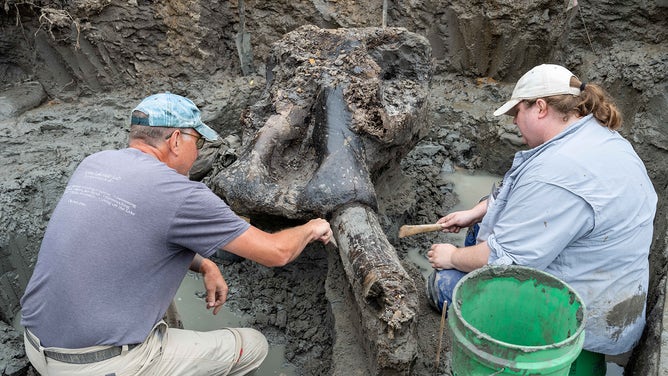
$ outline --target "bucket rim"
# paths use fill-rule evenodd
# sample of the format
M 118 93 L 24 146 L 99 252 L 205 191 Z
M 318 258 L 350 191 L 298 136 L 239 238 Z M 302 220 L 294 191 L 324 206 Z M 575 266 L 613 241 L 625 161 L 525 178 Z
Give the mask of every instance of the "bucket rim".
M 486 265 L 467 274 L 458 281 L 453 291 L 453 300 L 450 309 L 462 324 L 476 335 L 486 340 L 490 340 L 501 345 L 526 352 L 532 352 L 562 347 L 567 344 L 577 341 L 584 333 L 586 318 L 586 306 L 580 295 L 569 284 L 553 275 L 535 268 L 517 265 Z M 461 313 L 461 308 L 457 298 L 457 293 L 461 285 L 466 281 L 484 273 L 496 272 L 498 270 L 501 272 L 512 270 L 523 270 L 532 273 L 536 273 L 546 278 L 564 285 L 573 293 L 581 304 L 582 318 L 575 332 L 565 339 L 561 341 L 546 345 L 531 346 L 514 344 L 498 340 L 483 332 L 478 329 L 465 320 Z

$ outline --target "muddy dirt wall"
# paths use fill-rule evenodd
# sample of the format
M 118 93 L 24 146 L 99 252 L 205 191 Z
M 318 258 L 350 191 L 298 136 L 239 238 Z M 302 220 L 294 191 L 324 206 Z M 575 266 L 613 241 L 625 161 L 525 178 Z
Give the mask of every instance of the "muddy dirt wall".
M 0 249 L 0 320 L 10 324 L 18 308 L 18 300 L 29 277 L 45 226 L 71 172 L 80 160 L 97 150 L 124 147 L 127 135 L 127 119 L 130 108 L 148 94 L 166 89 L 189 97 L 203 110 L 205 121 L 225 136 L 220 153 L 234 157 L 240 114 L 260 97 L 267 72 L 266 60 L 271 44 L 301 25 L 311 24 L 324 28 L 379 26 L 383 21 L 382 1 L 244 1 L 244 30 L 240 26 L 239 2 L 174 0 L 159 2 L 134 0 L 26 1 L 6 0 L 0 10 L 0 168 Z M 492 117 L 490 112 L 509 95 L 514 80 L 535 64 L 550 62 L 566 65 L 585 81 L 600 83 L 616 97 L 626 119 L 622 133 L 630 140 L 646 164 L 660 198 L 651 257 L 651 294 L 648 304 L 648 328 L 626 373 L 637 375 L 656 375 L 660 366 L 666 280 L 668 198 L 668 132 L 665 111 L 668 106 L 668 0 L 636 2 L 579 1 L 579 6 L 570 9 L 568 0 L 512 1 L 456 1 L 388 1 L 386 24 L 417 32 L 430 40 L 435 71 L 430 97 L 430 133 L 402 163 L 402 171 L 381 178 L 381 219 L 389 235 L 403 222 L 428 223 L 443 215 L 454 203 L 446 184 L 437 178 L 441 169 L 456 166 L 501 174 L 510 164 L 512 153 L 522 147 L 512 123 Z M 0 370 L 6 374 L 24 374 L 28 368 L 15 332 L 0 322 Z M 315 351 L 299 339 L 293 339 L 290 346 L 292 361 L 309 371 L 336 372 L 337 364 L 314 365 L 307 360 L 326 353 L 320 341 Z M 250 39 L 251 73 L 243 77 L 236 40 L 246 32 Z M 434 343 L 422 343 L 414 374 L 430 367 Z M 410 247 L 428 247 L 430 237 L 399 241 L 390 237 L 400 254 Z M 428 310 L 422 313 L 424 338 L 432 338 L 435 319 Z M 272 324 L 274 310 L 259 323 L 285 335 L 285 330 Z M 291 330 L 287 338 L 307 338 L 307 327 Z M 301 306 L 287 315 L 298 318 L 305 314 Z M 208 168 L 205 162 L 198 176 L 205 176 Z

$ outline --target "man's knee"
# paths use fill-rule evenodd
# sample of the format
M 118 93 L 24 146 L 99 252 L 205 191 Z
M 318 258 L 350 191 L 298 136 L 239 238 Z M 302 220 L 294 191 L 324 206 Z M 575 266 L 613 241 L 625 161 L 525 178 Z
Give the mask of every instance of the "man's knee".
M 453 269 L 447 269 L 445 270 L 434 270 L 427 279 L 427 294 L 430 305 L 438 311 L 441 312 L 445 302 L 448 306 L 451 304 L 453 295 L 454 289 L 458 281 L 468 273 Z
M 268 351 L 268 343 L 265 336 L 260 332 L 254 329 L 250 328 L 243 328 L 238 330 L 240 330 L 242 337 L 242 344 L 244 351 L 245 356 L 247 352 L 250 355 L 255 354 L 259 357 L 263 358 L 267 355 Z
M 266 357 L 268 353 L 268 343 L 264 335 L 260 332 L 251 328 L 236 328 L 235 330 L 240 334 L 241 342 L 240 356 L 237 364 L 242 368 L 250 370 L 258 368 Z

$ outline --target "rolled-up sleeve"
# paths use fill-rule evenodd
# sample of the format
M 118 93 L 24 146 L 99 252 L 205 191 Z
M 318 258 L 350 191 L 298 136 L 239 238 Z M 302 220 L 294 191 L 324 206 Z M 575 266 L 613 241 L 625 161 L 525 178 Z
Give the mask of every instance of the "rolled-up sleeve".
M 594 211 L 584 199 L 564 188 L 542 182 L 532 182 L 514 188 L 506 201 L 498 204 L 503 204 L 497 220 L 493 225 L 491 235 L 486 239 L 490 249 L 489 264 L 506 265 L 514 264 L 532 267 L 543 270 L 575 239 L 579 238 L 592 230 L 594 225 Z

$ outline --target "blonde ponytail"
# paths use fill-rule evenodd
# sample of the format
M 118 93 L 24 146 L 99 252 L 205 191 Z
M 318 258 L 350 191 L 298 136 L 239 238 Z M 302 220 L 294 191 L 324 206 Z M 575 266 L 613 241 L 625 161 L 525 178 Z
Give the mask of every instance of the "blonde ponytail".
M 601 125 L 613 130 L 618 130 L 622 125 L 622 114 L 607 92 L 603 88 L 596 84 L 588 83 L 583 83 L 573 76 L 570 82 L 570 86 L 580 88 L 581 92 L 579 96 L 569 95 L 559 95 L 544 98 L 548 104 L 564 114 L 573 113 L 581 117 L 591 114 L 598 120 Z
M 606 91 L 597 84 L 586 84 L 579 97 L 581 101 L 576 107 L 581 117 L 593 112 L 594 117 L 603 125 L 613 130 L 619 129 L 622 125 L 622 114 Z

